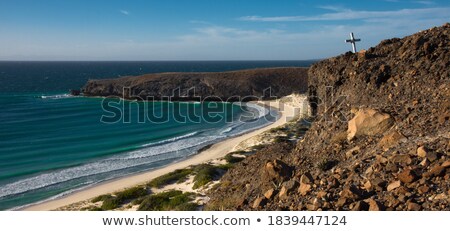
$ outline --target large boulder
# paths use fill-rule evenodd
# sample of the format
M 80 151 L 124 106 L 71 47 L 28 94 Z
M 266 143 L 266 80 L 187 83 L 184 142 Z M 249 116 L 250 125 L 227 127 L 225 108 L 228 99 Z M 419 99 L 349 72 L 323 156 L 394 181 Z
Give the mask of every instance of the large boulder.
M 373 109 L 360 109 L 355 115 L 353 119 L 348 122 L 348 134 L 347 139 L 351 140 L 359 136 L 370 136 L 379 134 L 383 133 L 387 130 L 393 125 L 394 121 L 392 117 L 388 114 L 377 111 Z

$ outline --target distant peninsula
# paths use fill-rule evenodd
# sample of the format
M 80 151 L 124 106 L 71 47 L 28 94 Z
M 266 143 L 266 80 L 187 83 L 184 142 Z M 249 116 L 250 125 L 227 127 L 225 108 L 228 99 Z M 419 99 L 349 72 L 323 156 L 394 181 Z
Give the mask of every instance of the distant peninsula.
M 81 90 L 81 93 L 85 96 L 100 96 L 104 97 L 113 96 L 129 99 L 140 99 L 165 100 L 169 97 L 175 101 L 226 101 L 230 102 L 255 100 L 255 96 L 259 99 L 267 99 L 273 97 L 280 98 L 295 93 L 306 93 L 308 84 L 308 68 L 303 68 L 291 67 L 289 68 L 270 68 L 246 70 L 226 72 L 180 73 L 171 73 L 149 74 L 138 76 L 131 76 L 113 79 L 89 80 Z

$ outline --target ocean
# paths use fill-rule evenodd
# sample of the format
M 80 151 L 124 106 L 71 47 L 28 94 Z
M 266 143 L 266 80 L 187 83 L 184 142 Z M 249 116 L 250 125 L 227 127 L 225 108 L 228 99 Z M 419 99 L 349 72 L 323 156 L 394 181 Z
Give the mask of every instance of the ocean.
M 149 73 L 170 72 L 215 72 L 267 67 L 306 67 L 311 65 L 314 61 L 213 61 L 205 62 L 192 62 L 0 62 L 0 210 L 16 209 L 26 205 L 63 196 L 94 184 L 160 167 L 187 158 L 206 146 L 266 125 L 276 120 L 277 113 L 252 104 L 147 102 L 134 102 L 115 99 L 92 98 L 67 95 L 69 89 L 80 89 L 88 79 L 112 78 Z M 113 121 L 103 119 L 112 116 L 103 108 L 111 104 L 119 105 L 123 113 Z

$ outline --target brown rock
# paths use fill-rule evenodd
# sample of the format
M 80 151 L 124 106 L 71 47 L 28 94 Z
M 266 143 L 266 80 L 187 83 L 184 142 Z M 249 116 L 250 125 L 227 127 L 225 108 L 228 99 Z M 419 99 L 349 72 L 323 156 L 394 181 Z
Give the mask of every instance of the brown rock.
M 392 147 L 398 144 L 402 141 L 406 140 L 406 137 L 399 132 L 395 130 L 393 130 L 387 134 L 380 140 L 379 145 L 381 147 L 385 150 L 387 150 Z
M 341 198 L 343 197 L 339 198 L 337 202 L 335 204 L 336 207 L 341 208 L 345 205 L 347 204 L 347 199 L 345 198 Z
M 435 177 L 443 175 L 445 171 L 445 168 L 442 166 L 434 166 L 430 171 L 423 174 L 423 176 L 427 178 L 430 177 Z
M 369 210 L 369 204 L 365 203 L 367 202 L 361 201 L 359 201 L 353 204 L 352 212 L 353 211 L 365 211 Z
M 298 191 L 302 196 L 304 196 L 308 194 L 308 193 L 311 189 L 312 188 L 310 184 L 307 184 L 301 183 L 299 188 Z
M 359 153 L 360 149 L 360 147 L 358 146 L 355 147 L 346 152 L 346 154 L 345 154 L 347 159 L 351 158 L 358 153 Z
M 264 178 L 266 182 L 271 181 L 275 180 L 279 182 L 281 182 L 287 179 L 291 176 L 291 168 L 285 163 L 280 160 L 273 160 L 275 161 L 270 161 L 265 164 L 263 174 L 263 180 Z
M 425 158 L 426 159 L 423 159 L 420 163 L 421 166 L 426 167 L 431 163 Z
M 417 175 L 415 174 L 413 170 L 409 169 L 405 169 L 399 174 L 397 176 L 400 181 L 404 183 L 410 183 L 416 180 L 417 179 Z
M 403 155 L 394 155 L 390 158 L 392 162 L 397 163 L 405 164 L 408 165 L 412 163 L 412 160 L 409 155 L 405 154 Z
M 304 174 L 300 177 L 300 183 L 309 184 L 313 182 L 313 178 L 311 174 L 308 172 Z
M 280 198 L 284 198 L 286 197 L 298 187 L 298 182 L 294 180 L 290 180 L 290 181 L 283 183 L 283 185 L 280 191 L 279 196 Z
M 331 177 L 329 178 L 328 179 L 328 186 L 326 187 L 331 188 L 335 188 L 339 187 L 340 183 L 335 177 Z
M 360 109 L 356 114 L 354 118 L 348 122 L 348 134 L 347 139 L 351 140 L 356 137 L 361 136 L 370 136 L 382 133 L 384 132 L 394 124 L 393 118 L 389 115 L 385 113 L 382 113 L 372 109 Z
M 411 202 L 409 202 L 408 201 L 407 206 L 408 211 L 420 211 L 422 207 L 419 204 Z
M 254 202 L 252 207 L 255 209 L 256 209 L 263 206 L 267 203 L 267 199 L 264 197 L 258 197 Z
M 429 192 L 429 187 L 427 185 L 423 185 L 418 188 L 418 192 L 421 194 L 424 194 Z
M 360 197 L 361 193 L 359 189 L 357 187 L 353 186 L 351 187 L 347 187 L 343 189 L 340 193 L 340 197 L 352 200 L 358 200 Z
M 368 201 L 369 205 L 369 211 L 382 211 L 384 209 L 383 205 L 379 202 L 373 199 L 369 199 Z
M 445 168 L 449 168 L 450 166 L 450 160 L 448 160 L 444 162 L 441 166 Z
M 372 186 L 371 182 L 370 181 L 366 181 L 366 183 L 364 185 L 364 189 L 369 190 L 371 190 Z
M 443 113 L 442 114 L 438 116 L 438 123 L 442 125 L 444 125 L 446 121 L 450 119 L 450 113 L 448 110 L 447 112 Z
M 270 200 L 274 198 L 276 194 L 277 193 L 275 189 L 271 189 L 267 190 L 264 194 L 265 198 L 269 199 Z
M 401 181 L 395 181 L 391 183 L 390 183 L 387 188 L 387 191 L 391 191 L 401 186 Z
M 425 158 L 427 154 L 427 151 L 425 147 L 423 146 L 422 146 L 418 148 L 417 151 L 417 155 L 420 157 Z
M 317 194 L 317 198 L 321 199 L 325 199 L 327 195 L 327 192 L 325 191 L 319 191 Z

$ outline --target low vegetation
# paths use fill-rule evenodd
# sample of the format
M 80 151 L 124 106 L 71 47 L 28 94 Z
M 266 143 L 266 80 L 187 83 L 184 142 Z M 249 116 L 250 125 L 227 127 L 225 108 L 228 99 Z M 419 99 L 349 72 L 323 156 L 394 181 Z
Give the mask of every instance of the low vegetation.
M 186 181 L 188 176 L 194 172 L 191 168 L 187 168 L 185 169 L 179 169 L 169 173 L 161 176 L 154 179 L 148 183 L 148 186 L 156 188 L 161 188 L 169 184 L 176 183 L 174 182 L 181 183 Z
M 151 195 L 146 196 L 141 203 L 138 209 L 140 211 L 192 211 L 197 209 L 198 205 L 192 202 L 194 198 L 195 194 L 191 193 L 184 193 L 181 191 L 175 190 L 170 191 L 157 194 Z
M 245 157 L 237 157 L 230 153 L 228 154 L 224 157 L 224 158 L 227 163 L 232 164 L 237 163 L 245 159 Z

